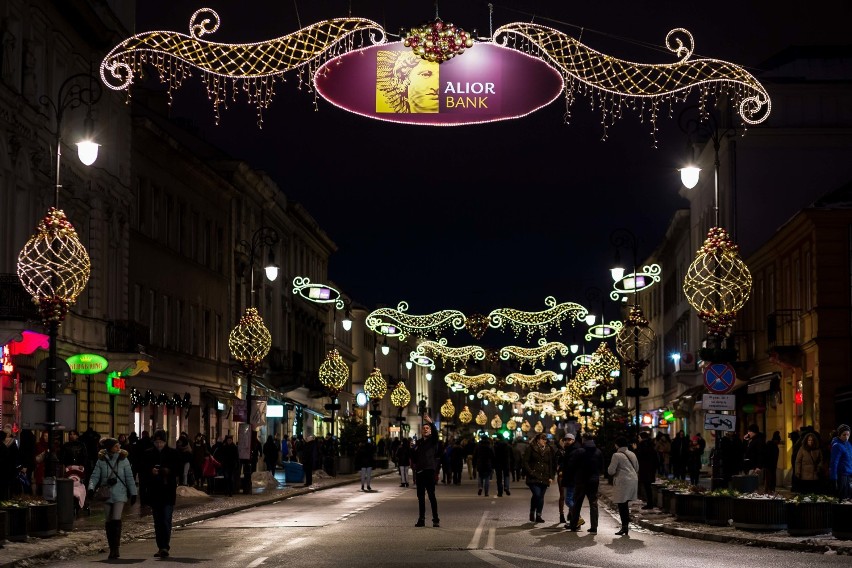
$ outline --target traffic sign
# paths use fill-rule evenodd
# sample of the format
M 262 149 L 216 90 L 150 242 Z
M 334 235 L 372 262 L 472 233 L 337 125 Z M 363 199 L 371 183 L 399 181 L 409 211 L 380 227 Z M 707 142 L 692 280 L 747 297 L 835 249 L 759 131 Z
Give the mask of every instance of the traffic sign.
M 736 425 L 736 416 L 731 414 L 708 413 L 705 416 L 704 426 L 705 430 L 712 430 L 730 432 L 735 431 Z
M 731 391 L 736 380 L 736 374 L 734 369 L 730 364 L 724 363 L 714 363 L 705 368 L 704 373 L 704 384 L 710 393 L 717 394 L 725 394 Z
M 735 410 L 735 396 L 730 394 L 726 395 L 722 394 L 711 394 L 707 393 L 703 395 L 702 402 L 702 408 L 705 410 Z

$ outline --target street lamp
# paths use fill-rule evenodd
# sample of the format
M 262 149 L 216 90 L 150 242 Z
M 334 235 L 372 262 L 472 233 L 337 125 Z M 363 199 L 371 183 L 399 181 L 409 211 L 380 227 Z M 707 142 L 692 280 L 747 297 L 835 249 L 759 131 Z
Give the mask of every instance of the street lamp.
M 18 254 L 17 273 L 22 285 L 37 306 L 49 337 L 48 365 L 45 380 L 45 401 L 47 405 L 44 425 L 48 433 L 48 453 L 46 459 L 46 471 L 55 477 L 59 458 L 53 451 L 55 440 L 57 394 L 57 345 L 58 329 L 70 308 L 87 285 L 91 270 L 90 258 L 73 226 L 59 207 L 60 173 L 62 138 L 62 124 L 65 112 L 85 104 L 88 109 L 85 125 L 90 136 L 93 129 L 91 107 L 99 101 L 102 93 L 99 81 L 89 73 L 79 73 L 69 77 L 60 86 L 55 100 L 42 94 L 38 101 L 53 112 L 56 128 L 54 135 L 56 148 L 56 160 L 54 205 L 37 225 L 36 230 Z M 85 165 L 91 165 L 97 157 L 97 145 L 89 140 L 78 143 L 78 156 Z

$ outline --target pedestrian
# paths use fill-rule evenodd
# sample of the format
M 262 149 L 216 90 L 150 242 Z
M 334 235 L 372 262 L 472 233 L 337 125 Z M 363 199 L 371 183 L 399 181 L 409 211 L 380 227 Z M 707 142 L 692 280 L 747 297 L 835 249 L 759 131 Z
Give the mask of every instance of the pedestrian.
M 667 433 L 659 432 L 655 439 L 655 446 L 658 456 L 658 473 L 664 478 L 668 478 L 671 470 L 670 465 L 671 441 Z M 640 462 L 640 472 L 642 466 Z
M 361 485 L 361 491 L 372 491 L 371 484 L 372 472 L 374 465 L 375 455 L 374 447 L 371 441 L 369 440 L 359 442 L 354 456 L 355 468 L 360 471 Z
M 646 430 L 639 433 L 639 442 L 635 453 L 639 466 L 639 482 L 643 488 L 645 503 L 642 509 L 652 509 L 654 505 L 651 500 L 651 488 L 656 479 L 659 463 L 659 455 L 655 444 Z
M 437 432 L 429 415 L 424 414 L 423 418 L 425 422 L 422 426 L 422 437 L 411 450 L 411 461 L 415 474 L 415 481 L 418 500 L 418 518 L 415 527 L 425 527 L 425 498 L 427 494 L 431 505 L 433 527 L 439 527 L 438 505 L 435 491 L 440 455 L 440 446 Z
M 304 487 L 312 485 L 313 473 L 314 469 L 318 466 L 319 456 L 316 438 L 312 435 L 307 435 L 304 439 L 304 443 L 302 446 L 302 452 L 300 458 L 302 463 L 305 479 Z
M 239 468 L 240 464 L 238 448 L 234 442 L 233 435 L 229 434 L 225 436 L 222 446 L 215 452 L 213 457 L 220 463 L 227 495 L 232 496 L 237 487 L 239 476 Z
M 49 434 L 47 431 L 43 431 L 38 441 L 35 446 L 34 455 L 34 462 L 35 464 L 33 476 L 33 484 L 34 494 L 38 496 L 42 495 L 45 475 L 45 461 L 47 460 L 48 450 L 50 449 Z
M 181 432 L 176 442 L 175 448 L 180 454 L 182 463 L 181 470 L 180 484 L 185 486 L 188 485 L 189 475 L 192 462 L 192 445 L 189 436 L 186 432 Z
M 465 447 L 466 451 L 466 457 L 467 471 L 469 476 L 469 480 L 474 480 L 476 477 L 475 468 L 473 458 L 473 454 L 476 448 L 476 444 L 474 440 L 470 439 Z
M 494 466 L 494 451 L 491 445 L 491 441 L 487 436 L 483 436 L 474 450 L 473 459 L 478 481 L 478 495 L 482 495 L 484 490 L 485 497 L 489 496 L 490 482 Z
M 461 444 L 460 440 L 456 439 L 452 446 L 452 451 L 450 455 L 452 478 L 452 483 L 455 485 L 460 485 L 461 483 L 465 460 L 465 451 Z
M 279 444 L 275 441 L 274 436 L 268 435 L 262 449 L 263 457 L 266 469 L 274 478 L 277 464 L 279 460 Z
M 105 531 L 109 548 L 109 559 L 119 558 L 119 551 L 122 529 L 122 514 L 125 504 L 129 500 L 132 507 L 136 502 L 138 493 L 127 451 L 121 448 L 118 439 L 106 438 L 101 441 L 102 448 L 99 452 L 88 486 L 89 502 L 94 495 L 95 489 L 102 485 L 110 488 L 109 496 L 104 503 Z
M 852 499 L 852 444 L 849 440 L 850 436 L 850 427 L 844 423 L 837 427 L 837 435 L 832 441 L 831 445 L 829 467 L 829 477 L 835 484 L 838 498 L 842 500 L 848 499 Z
M 447 443 L 441 454 L 441 484 L 452 484 L 452 459 L 453 443 Z
M 743 447 L 740 439 L 735 432 L 725 432 L 721 440 L 722 477 L 724 482 L 723 486 L 728 487 L 732 477 L 742 471 Z
M 560 441 L 562 448 L 557 464 L 557 479 L 559 483 L 560 500 L 559 505 L 560 523 L 565 524 L 570 517 L 571 509 L 574 505 L 574 486 L 573 471 L 568 465 L 572 453 L 577 449 L 576 444 L 576 438 L 575 434 L 568 432 Z M 567 506 L 567 518 L 565 513 Z
M 702 438 L 696 434 L 689 441 L 689 445 L 686 460 L 687 469 L 690 479 L 690 484 L 698 487 L 700 479 L 701 461 L 703 453 Z
M 153 556 L 163 558 L 169 557 L 173 513 L 176 500 L 176 490 L 186 462 L 182 452 L 168 446 L 166 432 L 158 429 L 153 436 L 153 448 L 148 449 L 145 453 L 142 474 L 145 478 L 145 483 L 148 503 L 152 510 L 155 533 L 155 538 L 158 550 Z
M 514 459 L 512 449 L 506 441 L 502 438 L 498 437 L 495 442 L 493 447 L 494 451 L 494 468 L 497 486 L 497 496 L 501 497 L 504 492 L 507 496 L 511 495 L 510 486 L 510 474 L 514 469 Z
M 764 450 L 764 442 L 758 427 L 754 423 L 748 427 L 744 439 L 743 470 L 749 474 L 759 475 L 763 468 Z
M 208 452 L 203 461 L 201 471 L 201 478 L 206 485 L 206 491 L 208 495 L 212 495 L 215 491 L 215 479 L 217 474 L 217 470 L 222 464 L 213 456 L 211 452 Z
M 676 434 L 675 439 L 671 441 L 670 450 L 670 460 L 674 479 L 684 480 L 686 476 L 686 457 L 688 450 L 689 440 L 686 438 L 683 430 L 679 430 Z
M 545 522 L 542 516 L 544 501 L 544 496 L 554 477 L 556 468 L 555 459 L 555 451 L 548 445 L 546 433 L 538 433 L 528 447 L 523 462 L 523 466 L 527 484 L 531 491 L 530 510 L 530 522 L 541 523 Z
M 289 462 L 291 454 L 290 453 L 291 448 L 290 447 L 288 435 L 284 434 L 281 441 L 281 459 L 282 463 L 285 462 Z
M 524 478 L 523 464 L 523 460 L 529 445 L 523 438 L 518 437 L 513 440 L 512 448 L 515 466 L 514 476 L 513 481 L 519 481 Z
M 775 431 L 772 436 L 769 442 L 766 443 L 764 453 L 764 464 L 765 468 L 764 485 L 764 493 L 773 494 L 776 492 L 777 475 L 777 469 L 780 450 L 779 445 L 781 441 L 780 431 Z
M 628 447 L 628 440 L 624 437 L 620 437 L 615 440 L 616 451 L 613 455 L 607 471 L 613 480 L 613 488 L 612 499 L 617 505 L 621 521 L 621 530 L 614 534 L 621 536 L 627 536 L 629 531 L 630 514 L 629 507 L 629 502 L 637 499 L 639 464 L 637 457 Z
M 397 464 L 400 476 L 400 487 L 409 487 L 408 474 L 408 470 L 410 466 L 411 448 L 411 442 L 409 438 L 403 438 L 397 448 L 395 456 L 395 461 Z
M 796 469 L 796 462 L 798 453 L 802 446 L 802 435 L 798 430 L 794 430 L 787 434 L 792 444 L 790 463 L 792 471 L 791 476 L 791 491 L 796 492 L 800 492 L 799 484 L 799 480 Z
M 821 493 L 823 489 L 821 486 L 822 482 L 821 476 L 823 464 L 823 453 L 820 447 L 819 440 L 816 434 L 812 432 L 808 432 L 802 438 L 802 442 L 796 456 L 793 474 L 797 482 L 797 491 L 804 494 L 812 494 Z
M 206 458 L 210 455 L 210 448 L 203 434 L 198 432 L 192 444 L 192 469 L 194 480 L 194 485 L 198 488 L 204 487 L 204 474 L 203 469 Z
M 601 451 L 596 447 L 593 435 L 586 432 L 583 436 L 583 447 L 572 454 L 569 466 L 574 473 L 575 490 L 574 495 L 574 505 L 571 509 L 570 522 L 564 527 L 570 531 L 577 531 L 582 524 L 580 514 L 584 499 L 589 500 L 590 524 L 589 532 L 596 533 L 599 515 L 598 502 L 599 483 L 601 474 L 603 470 L 603 460 Z
M 67 467 L 73 465 L 81 466 L 85 469 L 88 459 L 85 445 L 79 440 L 79 436 L 77 430 L 72 429 L 68 431 L 68 440 L 62 447 L 60 454 L 60 460 L 63 466 Z

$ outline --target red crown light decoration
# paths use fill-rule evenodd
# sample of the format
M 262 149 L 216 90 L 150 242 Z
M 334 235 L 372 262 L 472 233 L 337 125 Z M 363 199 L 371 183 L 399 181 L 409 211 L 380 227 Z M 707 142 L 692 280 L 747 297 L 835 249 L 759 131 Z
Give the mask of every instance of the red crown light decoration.
M 464 53 L 465 49 L 473 46 L 474 42 L 472 35 L 450 23 L 444 23 L 439 17 L 432 21 L 424 24 L 419 27 L 411 28 L 404 35 L 404 45 L 411 48 L 413 52 L 425 60 L 440 63 Z

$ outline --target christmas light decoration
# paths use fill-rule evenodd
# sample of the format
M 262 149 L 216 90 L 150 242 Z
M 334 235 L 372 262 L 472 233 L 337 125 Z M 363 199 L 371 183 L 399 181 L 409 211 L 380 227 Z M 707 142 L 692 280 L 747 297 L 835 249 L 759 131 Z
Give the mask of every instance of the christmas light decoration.
M 749 269 L 739 256 L 738 245 L 734 244 L 726 230 L 719 227 L 714 227 L 709 230 L 707 238 L 688 269 L 683 281 L 683 292 L 691 306 L 698 312 L 698 316 L 708 327 L 708 332 L 711 336 L 726 337 L 730 334 L 737 313 L 749 298 L 752 284 L 752 279 Z
M 192 404 L 191 394 L 185 393 L 182 397 L 176 394 L 169 395 L 165 393 L 161 393 L 155 396 L 151 390 L 147 390 L 144 395 L 138 390 L 134 388 L 130 390 L 130 404 L 131 408 L 140 408 L 146 406 L 166 406 L 171 409 L 178 408 L 190 408 Z
M 495 414 L 491 421 L 491 427 L 496 430 L 500 429 L 503 425 L 502 420 L 499 415 L 500 414 Z
M 51 321 L 60 324 L 64 320 L 69 306 L 75 302 L 77 297 L 86 287 L 91 271 L 90 259 L 73 226 L 66 217 L 63 211 L 51 206 L 46 216 L 38 223 L 35 232 L 24 245 L 18 256 L 17 267 L 17 275 L 22 285 L 38 307 L 42 319 L 46 327 Z
M 527 420 L 526 421 L 525 419 L 521 425 L 521 429 L 524 433 L 528 433 L 531 428 L 531 426 Z
M 498 404 L 505 403 L 513 403 L 518 401 L 520 397 L 517 392 L 506 392 L 492 388 L 490 389 L 485 389 L 481 390 L 476 393 L 477 398 L 491 401 Z
M 475 421 L 478 425 L 483 426 L 487 425 L 488 420 L 483 410 L 480 410 L 476 417 Z
M 185 78 L 191 76 L 194 68 L 200 72 L 218 122 L 220 109 L 242 92 L 258 111 L 258 125 L 262 125 L 262 111 L 270 105 L 275 92 L 274 84 L 290 71 L 298 71 L 300 89 L 304 83 L 313 90 L 314 73 L 324 61 L 362 45 L 386 43 L 385 30 L 376 22 L 360 18 L 340 18 L 325 20 L 305 27 L 293 33 L 263 42 L 233 44 L 212 42 L 201 38 L 218 30 L 220 23 L 219 14 L 208 8 L 202 8 L 191 15 L 188 35 L 170 31 L 151 31 L 137 34 L 121 42 L 108 53 L 100 65 L 100 77 L 107 86 L 115 90 L 129 90 L 136 77 L 143 77 L 145 65 L 155 66 L 161 82 L 167 85 L 170 101 L 175 90 L 181 87 Z
M 415 351 L 411 351 L 409 356 L 409 360 L 413 363 L 421 367 L 427 368 L 431 370 L 435 370 L 436 366 L 433 359 L 423 354 L 419 354 Z
M 507 422 L 506 424 L 506 428 L 510 431 L 512 431 L 516 430 L 517 426 L 515 420 L 510 418 Z
M 588 328 L 585 338 L 586 341 L 591 341 L 595 339 L 604 339 L 616 336 L 623 326 L 622 322 L 618 321 L 612 321 L 607 324 L 603 323 L 594 325 Z
M 472 314 L 466 318 L 465 327 L 467 330 L 476 341 L 480 340 L 489 327 L 489 319 L 485 316 L 481 314 Z
M 461 423 L 466 424 L 470 422 L 473 418 L 472 414 L 469 409 L 467 405 L 465 405 L 459 415 L 459 419 Z
M 668 32 L 665 41 L 666 47 L 680 59 L 675 63 L 657 64 L 636 63 L 615 58 L 596 51 L 558 30 L 534 23 L 516 22 L 499 27 L 493 34 L 493 41 L 523 51 L 547 61 L 558 69 L 565 81 L 565 98 L 569 111 L 578 93 L 591 96 L 602 115 L 601 120 L 606 138 L 607 128 L 623 115 L 624 106 L 637 107 L 643 120 L 647 114 L 653 132 L 657 131 L 656 120 L 660 113 L 667 114 L 666 107 L 686 100 L 694 89 L 699 92 L 701 108 L 705 107 L 711 97 L 717 100 L 727 97 L 745 124 L 758 124 L 767 118 L 771 110 L 771 101 L 765 88 L 742 67 L 722 60 L 705 58 L 690 60 L 694 50 L 694 40 L 687 30 L 678 28 Z
M 585 307 L 575 303 L 567 302 L 558 304 L 553 296 L 548 296 L 545 300 L 545 305 L 550 306 L 547 310 L 536 312 L 526 312 L 509 308 L 500 308 L 492 311 L 488 316 L 491 328 L 502 328 L 507 325 L 512 329 L 516 336 L 524 329 L 529 337 L 535 332 L 545 334 L 551 327 L 555 327 L 561 331 L 561 322 L 569 316 L 573 325 L 575 321 L 582 320 L 588 313 Z
M 403 381 L 400 381 L 391 393 L 390 397 L 391 403 L 395 406 L 402 408 L 407 406 L 410 402 L 411 396 Z
M 505 377 L 506 384 L 512 384 L 516 383 L 525 388 L 532 388 L 545 382 L 553 381 L 556 377 L 556 373 L 549 370 L 542 371 L 541 369 L 535 369 L 534 374 L 530 375 L 519 373 L 511 373 Z
M 490 373 L 485 373 L 469 376 L 465 375 L 467 370 L 463 369 L 458 372 L 451 372 L 446 375 L 445 380 L 446 384 L 452 384 L 454 383 L 464 385 L 466 388 L 471 389 L 478 388 L 486 384 L 495 384 L 497 380 L 496 376 Z
M 542 433 L 544 429 L 543 425 L 541 421 L 538 421 L 534 427 L 535 432 L 540 433 Z
M 552 402 L 562 399 L 564 391 L 562 390 L 552 389 L 549 393 L 534 391 L 528 393 L 525 398 L 528 401 L 533 401 L 539 403 L 547 401 Z
M 345 387 L 350 375 L 349 370 L 339 353 L 337 349 L 332 349 L 327 353 L 325 361 L 320 365 L 319 372 L 319 380 L 333 398 Z
M 557 352 L 566 357 L 569 353 L 569 348 L 564 344 L 558 341 L 548 342 L 543 337 L 538 340 L 538 347 L 532 348 L 528 348 L 517 346 L 507 346 L 500 349 L 499 352 L 500 359 L 504 360 L 515 359 L 522 363 L 528 363 L 532 366 L 537 362 L 543 365 L 548 357 L 553 359 Z
M 235 328 L 230 333 L 228 343 L 231 354 L 236 360 L 240 362 L 248 373 L 254 374 L 260 361 L 267 355 L 271 347 L 271 336 L 256 308 L 248 307 Z
M 578 355 L 573 359 L 572 364 L 575 367 L 579 367 L 588 365 L 591 361 L 592 355 L 583 353 Z
M 425 340 L 419 343 L 416 349 L 417 354 L 422 355 L 430 355 L 433 357 L 440 357 L 445 364 L 448 361 L 455 364 L 465 364 L 472 358 L 478 361 L 484 360 L 486 353 L 485 349 L 479 346 L 475 345 L 460 347 L 447 347 L 447 338 L 441 338 L 437 341 Z
M 386 308 L 380 308 L 370 313 L 366 319 L 367 326 L 372 329 L 383 323 L 387 323 L 397 326 L 401 332 L 400 338 L 404 339 L 407 334 L 422 336 L 430 333 L 437 334 L 450 327 L 460 330 L 464 328 L 465 317 L 462 312 L 455 310 L 445 310 L 425 315 L 411 315 L 407 313 L 409 307 L 407 302 L 401 301 L 396 309 Z
M 446 402 L 441 406 L 440 412 L 443 417 L 447 419 L 451 419 L 455 413 L 455 408 L 450 398 L 448 398 Z
M 403 40 L 405 47 L 410 47 L 413 52 L 425 60 L 440 63 L 464 53 L 465 49 L 474 46 L 473 37 L 463 30 L 451 23 L 444 23 L 439 17 L 416 28 L 411 28 L 404 35 Z
M 377 401 L 383 398 L 387 391 L 388 385 L 382 374 L 381 370 L 375 367 L 365 380 L 364 389 L 371 401 Z
M 597 379 L 598 383 L 606 384 L 610 384 L 614 381 L 613 372 L 619 370 L 619 361 L 609 348 L 608 343 L 602 342 L 598 348 L 592 355 L 589 365 L 585 368 Z
M 333 287 L 325 284 L 311 283 L 310 278 L 298 276 L 293 279 L 293 293 L 301 296 L 305 299 L 317 303 L 334 303 L 336 309 L 344 309 L 345 305 L 341 293 Z
M 626 302 L 629 296 L 641 291 L 646 290 L 661 280 L 661 276 L 662 268 L 657 264 L 644 265 L 641 269 L 641 273 L 632 273 L 623 276 L 613 283 L 613 289 L 610 293 L 610 298 L 614 301 L 619 302 Z
M 642 370 L 650 363 L 650 359 L 656 347 L 656 333 L 648 326 L 648 322 L 638 305 L 632 306 L 622 329 L 617 338 L 616 347 L 617 351 L 631 372 L 641 374 Z

